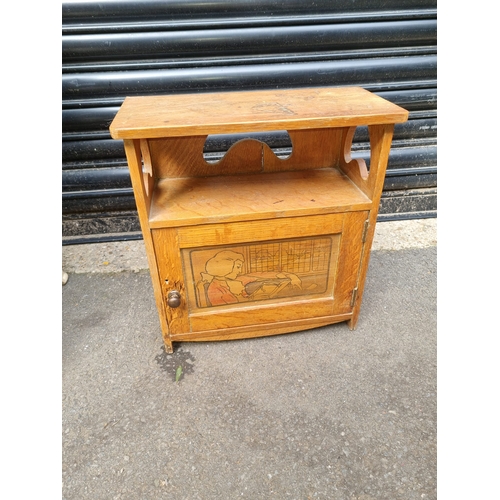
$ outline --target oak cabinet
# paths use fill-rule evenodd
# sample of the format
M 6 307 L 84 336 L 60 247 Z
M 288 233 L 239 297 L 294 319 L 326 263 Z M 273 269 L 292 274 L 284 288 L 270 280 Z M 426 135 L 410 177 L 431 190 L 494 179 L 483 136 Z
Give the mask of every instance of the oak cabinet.
M 286 333 L 344 321 L 353 329 L 357 322 L 394 125 L 407 119 L 407 111 L 361 88 L 311 88 L 303 89 L 252 91 L 126 98 L 110 127 L 112 137 L 124 142 L 166 350 L 172 353 L 172 342 L 234 339 Z M 203 149 L 208 135 L 275 131 L 287 131 L 293 145 L 289 157 L 278 157 L 266 143 L 250 138 L 236 142 L 218 162 L 205 160 Z M 369 169 L 362 159 L 351 159 L 351 142 L 357 126 L 368 126 L 370 141 Z

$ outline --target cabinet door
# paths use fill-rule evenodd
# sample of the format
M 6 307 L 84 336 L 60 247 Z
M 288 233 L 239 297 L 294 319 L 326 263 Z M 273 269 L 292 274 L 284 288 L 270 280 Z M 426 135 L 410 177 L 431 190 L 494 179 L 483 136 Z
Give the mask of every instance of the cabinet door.
M 180 291 L 181 303 L 176 309 L 165 305 L 170 335 L 218 331 L 221 336 L 226 332 L 266 329 L 271 325 L 304 325 L 312 318 L 325 318 L 325 323 L 352 311 L 351 301 L 353 291 L 357 284 L 362 247 L 362 232 L 369 212 L 348 213 L 206 225 L 153 230 L 153 237 L 165 302 L 171 290 Z

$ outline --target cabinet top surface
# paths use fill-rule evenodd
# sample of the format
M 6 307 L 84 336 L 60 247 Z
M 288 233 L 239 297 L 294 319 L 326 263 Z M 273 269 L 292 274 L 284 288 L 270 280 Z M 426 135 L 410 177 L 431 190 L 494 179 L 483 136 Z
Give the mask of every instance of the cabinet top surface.
M 127 97 L 110 126 L 111 136 L 115 139 L 131 139 L 202 135 L 229 133 L 340 127 L 382 124 L 403 122 L 407 120 L 408 111 L 368 91 L 358 87 L 344 88 L 310 88 L 166 95 L 162 96 Z

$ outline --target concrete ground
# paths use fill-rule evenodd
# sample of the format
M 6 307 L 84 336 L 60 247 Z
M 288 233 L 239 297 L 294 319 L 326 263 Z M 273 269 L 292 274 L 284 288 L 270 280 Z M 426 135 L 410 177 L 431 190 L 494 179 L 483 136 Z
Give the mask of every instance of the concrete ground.
M 351 332 L 345 323 L 280 336 L 223 342 L 178 343 L 173 355 L 165 354 L 142 241 L 63 247 L 63 268 L 70 276 L 63 290 L 63 387 L 62 422 L 63 500 L 168 499 L 276 499 L 391 500 L 435 499 L 437 495 L 436 439 L 436 219 L 378 224 L 357 330 Z

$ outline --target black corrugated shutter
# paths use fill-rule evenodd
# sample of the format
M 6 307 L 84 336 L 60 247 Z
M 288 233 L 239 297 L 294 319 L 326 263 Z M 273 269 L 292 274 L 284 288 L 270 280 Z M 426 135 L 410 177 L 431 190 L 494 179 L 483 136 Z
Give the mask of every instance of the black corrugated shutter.
M 110 139 L 108 128 L 125 96 L 198 92 L 321 86 L 361 86 L 409 110 L 410 120 L 396 127 L 378 220 L 432 217 L 436 216 L 437 178 L 437 89 L 436 72 L 437 2 L 428 0 L 229 0 L 123 1 L 88 1 L 63 3 L 63 69 L 62 80 L 63 106 L 63 244 L 140 238 L 140 230 L 122 142 Z M 220 156 L 234 137 L 211 136 L 206 148 L 207 155 Z M 359 129 L 353 147 L 354 153 L 367 158 L 367 131 Z M 290 147 L 285 134 L 266 134 L 266 143 L 284 152 Z

